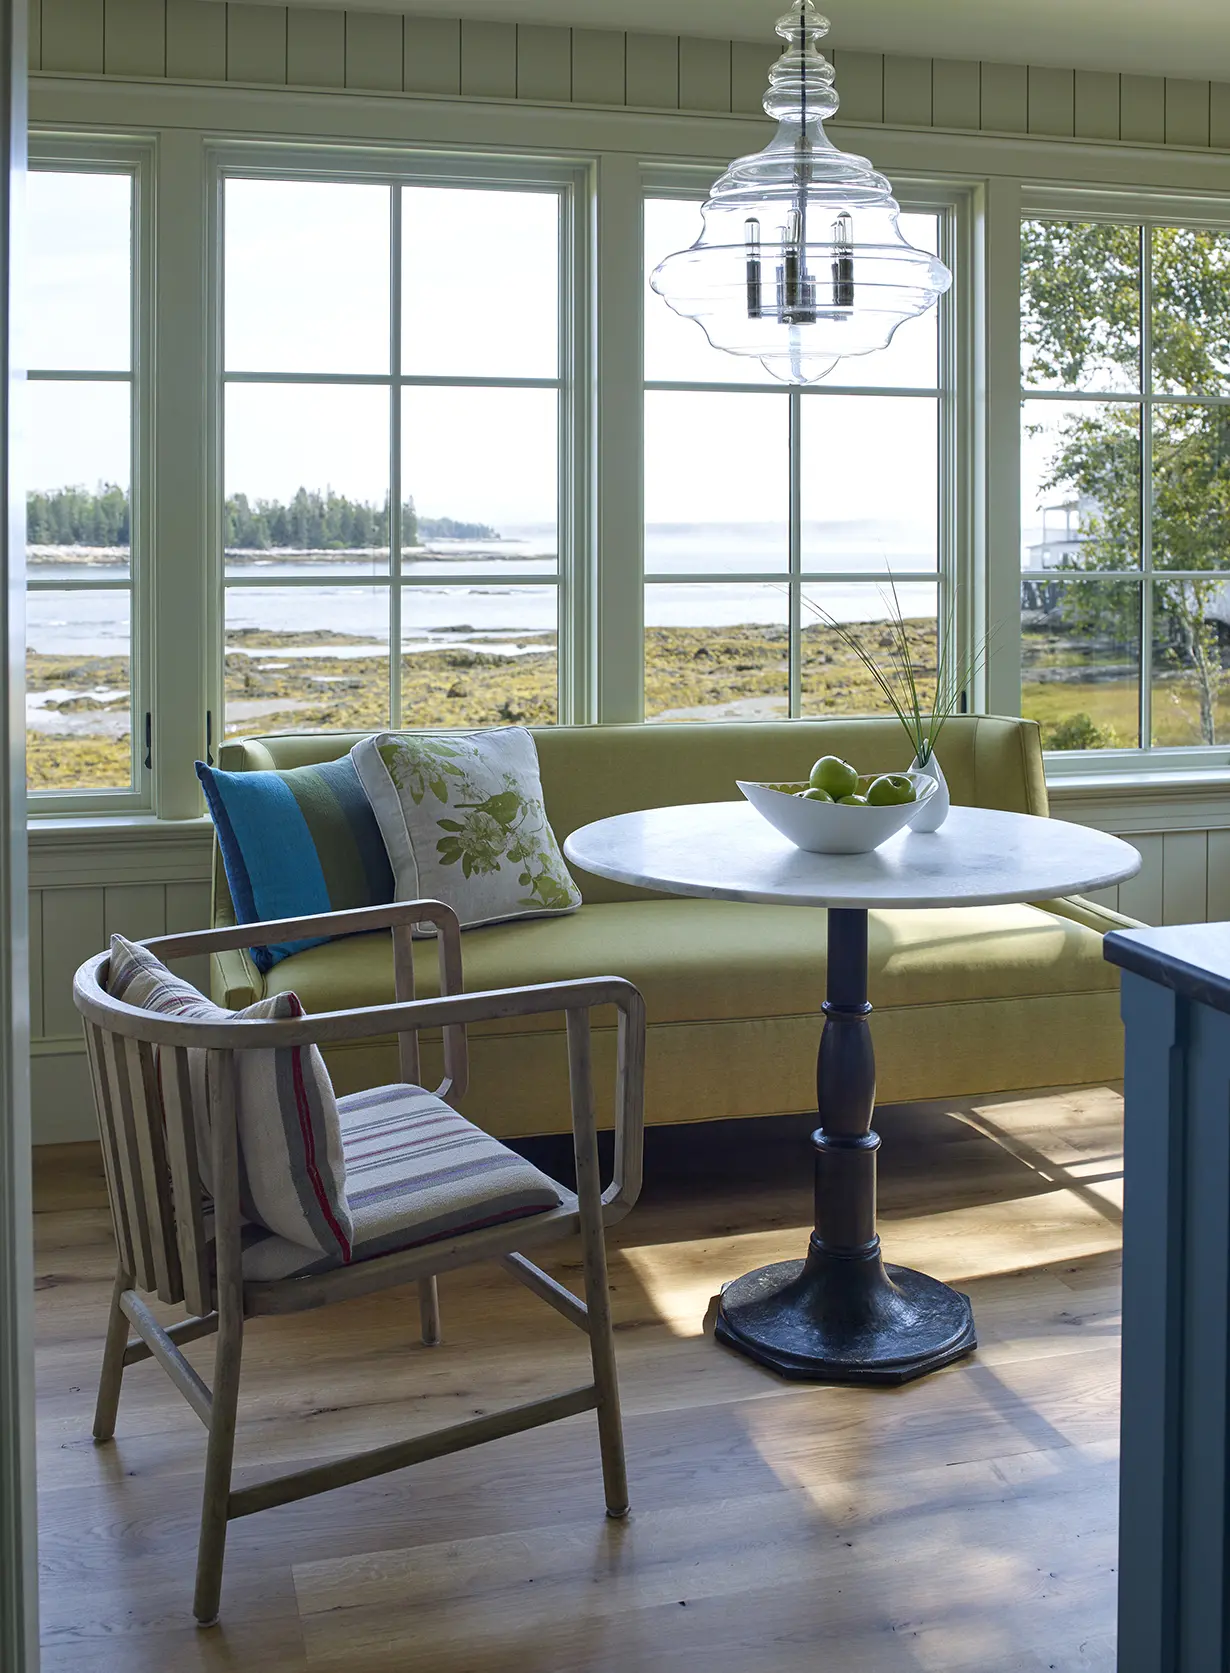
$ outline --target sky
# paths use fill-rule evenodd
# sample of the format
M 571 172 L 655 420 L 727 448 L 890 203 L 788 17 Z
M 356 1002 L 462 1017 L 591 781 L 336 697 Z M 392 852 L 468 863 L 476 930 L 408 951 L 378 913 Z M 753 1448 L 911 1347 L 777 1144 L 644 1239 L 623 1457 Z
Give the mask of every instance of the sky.
M 228 181 L 225 208 L 225 361 L 228 371 L 356 375 L 386 374 L 390 357 L 389 189 L 370 184 Z M 402 371 L 415 375 L 553 378 L 558 371 L 558 199 L 554 194 L 413 187 L 402 189 Z M 646 518 L 649 523 L 751 523 L 785 527 L 789 495 L 786 391 L 758 365 L 711 349 L 699 327 L 677 317 L 646 287 L 646 367 L 649 377 L 747 382 L 771 394 L 650 393 L 646 411 Z M 556 516 L 557 395 L 552 389 L 450 389 L 416 386 L 403 394 L 402 486 L 422 513 L 509 526 L 550 525 Z M 28 361 L 33 368 L 123 371 L 130 365 L 127 297 L 131 190 L 127 177 L 43 172 L 30 176 L 33 319 Z M 225 397 L 225 490 L 286 500 L 302 485 L 381 503 L 389 481 L 390 395 L 378 386 L 228 384 Z M 923 399 L 804 400 L 803 513 L 806 522 L 891 518 L 911 530 L 911 544 L 935 542 L 936 405 Z M 29 393 L 28 479 L 34 487 L 128 481 L 128 388 L 123 384 L 33 383 Z M 888 351 L 840 363 L 835 376 L 850 384 L 922 387 L 935 379 L 937 328 L 935 310 L 901 328 Z M 695 203 L 657 200 L 646 206 L 646 273 L 666 254 L 693 242 L 701 224 Z M 902 230 L 916 244 L 934 244 L 935 217 L 905 215 Z

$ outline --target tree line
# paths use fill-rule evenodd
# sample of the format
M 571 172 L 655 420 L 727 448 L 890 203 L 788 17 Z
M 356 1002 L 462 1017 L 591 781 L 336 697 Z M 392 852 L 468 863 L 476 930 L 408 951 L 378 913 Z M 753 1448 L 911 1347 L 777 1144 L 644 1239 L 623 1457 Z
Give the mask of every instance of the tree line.
M 388 498 L 382 506 L 351 499 L 328 490 L 325 494 L 300 488 L 288 503 L 270 499 L 251 499 L 239 493 L 224 502 L 224 546 L 229 550 L 340 550 L 388 546 Z M 78 486 L 27 494 L 27 538 L 31 545 L 125 547 L 132 542 L 128 494 L 116 485 L 102 484 L 94 492 Z M 410 547 L 427 538 L 497 539 L 497 531 L 484 524 L 418 516 L 412 498 L 402 506 L 402 543 Z

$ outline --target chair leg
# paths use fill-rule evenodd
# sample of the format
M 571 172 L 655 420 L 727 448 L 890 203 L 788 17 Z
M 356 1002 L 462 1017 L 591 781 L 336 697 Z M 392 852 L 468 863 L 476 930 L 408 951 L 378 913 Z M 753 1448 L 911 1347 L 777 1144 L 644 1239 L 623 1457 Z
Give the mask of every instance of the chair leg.
M 419 1280 L 419 1293 L 422 1343 L 428 1346 L 439 1346 L 442 1339 L 437 1278 L 433 1275 Z
M 581 1232 L 592 1366 L 597 1397 L 597 1418 L 607 1514 L 616 1519 L 626 1516 L 630 1509 L 623 1434 L 618 1387 L 603 1226 L 600 1217 L 595 1221 L 586 1216 L 582 1221 Z
M 201 1625 L 208 1625 L 217 1620 L 220 1602 L 237 1413 L 243 1330 L 242 1312 L 220 1305 L 213 1388 L 193 1614 Z
M 120 1266 L 117 1270 L 113 1288 L 93 1429 L 94 1441 L 103 1442 L 113 1439 L 124 1368 L 124 1357 L 128 1340 L 128 1321 L 120 1306 L 120 1298 L 131 1285 L 131 1276 Z

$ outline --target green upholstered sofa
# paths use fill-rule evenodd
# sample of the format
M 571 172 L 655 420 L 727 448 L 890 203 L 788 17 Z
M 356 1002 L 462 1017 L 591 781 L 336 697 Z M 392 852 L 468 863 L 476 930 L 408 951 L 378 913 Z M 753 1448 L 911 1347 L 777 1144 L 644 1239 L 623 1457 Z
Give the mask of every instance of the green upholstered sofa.
M 648 1012 L 646 1119 L 657 1124 L 811 1110 L 826 958 L 823 914 L 814 909 L 664 897 L 576 872 L 586 902 L 576 914 L 472 929 L 463 933 L 464 981 L 469 991 L 591 974 L 618 974 L 641 988 Z M 1102 958 L 1102 934 L 1133 922 L 1092 903 L 1073 899 L 1027 905 L 871 913 L 870 986 L 880 1101 L 902 1101 L 1101 1081 L 1122 1074 L 1117 974 Z M 560 841 L 580 825 L 614 813 L 673 803 L 739 799 L 734 779 L 803 777 L 818 755 L 837 752 L 869 771 L 908 765 L 909 748 L 895 720 L 860 719 L 646 726 L 540 728 L 536 731 L 547 810 Z M 498 1136 L 565 1131 L 569 1106 L 562 1015 L 486 1023 L 471 1029 L 471 1084 L 465 1111 Z M 230 1007 L 249 1003 L 266 992 L 293 988 L 310 1011 L 392 1001 L 391 943 L 384 933 L 340 940 L 290 956 L 262 978 L 244 953 L 214 958 L 213 997 Z M 1047 797 L 1037 727 L 1020 719 L 954 717 L 939 750 L 954 802 L 1046 815 Z M 231 771 L 289 767 L 345 754 L 355 735 L 313 733 L 256 737 L 223 746 L 219 765 Z M 340 1092 L 396 1079 L 396 1053 L 391 1043 L 334 1049 L 329 1063 Z M 595 1035 L 597 1085 L 613 1085 L 614 1015 Z M 436 992 L 435 945 L 416 944 L 416 978 L 420 997 Z M 234 922 L 221 864 L 215 863 L 214 923 Z

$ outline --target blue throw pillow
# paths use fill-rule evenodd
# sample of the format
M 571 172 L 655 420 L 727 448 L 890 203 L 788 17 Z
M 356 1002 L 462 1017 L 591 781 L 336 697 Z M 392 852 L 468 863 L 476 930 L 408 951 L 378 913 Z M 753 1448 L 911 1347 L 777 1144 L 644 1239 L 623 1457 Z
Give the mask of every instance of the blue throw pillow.
M 195 763 L 216 832 L 237 921 L 241 924 L 389 903 L 394 897 L 393 874 L 379 827 L 353 764 L 348 756 L 334 761 L 282 771 L 227 772 Z M 290 955 L 328 939 L 323 937 L 251 949 L 252 959 L 262 974 Z

